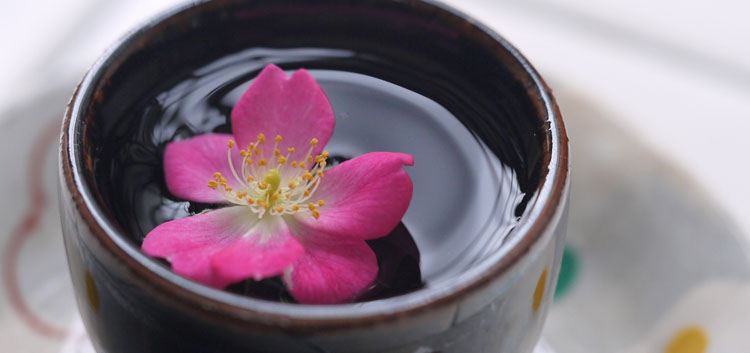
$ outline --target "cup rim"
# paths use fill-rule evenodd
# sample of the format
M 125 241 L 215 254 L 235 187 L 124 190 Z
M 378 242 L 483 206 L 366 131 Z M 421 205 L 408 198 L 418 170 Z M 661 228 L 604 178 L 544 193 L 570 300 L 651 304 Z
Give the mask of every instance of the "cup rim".
M 444 4 L 429 0 L 418 0 L 408 5 L 414 7 L 423 7 L 469 26 L 461 31 L 478 31 L 485 35 L 518 65 L 511 70 L 525 85 L 537 112 L 537 117 L 548 124 L 543 142 L 543 158 L 541 168 L 541 186 L 517 226 L 517 234 L 504 249 L 483 260 L 479 266 L 459 275 L 449 288 L 427 287 L 414 292 L 373 302 L 330 305 L 304 305 L 272 302 L 238 295 L 204 286 L 175 274 L 146 255 L 122 236 L 113 222 L 106 217 L 82 174 L 82 166 L 86 163 L 81 158 L 83 145 L 73 138 L 83 133 L 85 112 L 90 102 L 101 98 L 94 89 L 105 68 L 126 48 L 138 41 L 140 37 L 157 25 L 201 4 L 200 2 L 178 6 L 151 19 L 111 45 L 89 70 L 77 87 L 69 102 L 65 113 L 61 138 L 60 161 L 63 187 L 67 189 L 77 210 L 101 247 L 124 264 L 131 271 L 143 279 L 151 293 L 196 313 L 220 319 L 230 319 L 240 326 L 267 329 L 281 329 L 285 332 L 316 332 L 372 326 L 377 323 L 393 321 L 432 309 L 457 303 L 464 295 L 476 291 L 502 275 L 527 254 L 561 215 L 569 185 L 568 140 L 560 112 L 550 89 L 523 55 L 501 36 L 467 15 Z M 384 2 L 398 2 L 398 0 L 378 0 Z

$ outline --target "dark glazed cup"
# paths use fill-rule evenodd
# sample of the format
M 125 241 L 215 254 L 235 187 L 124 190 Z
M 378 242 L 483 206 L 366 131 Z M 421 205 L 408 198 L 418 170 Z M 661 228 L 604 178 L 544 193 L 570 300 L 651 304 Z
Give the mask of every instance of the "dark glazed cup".
M 98 352 L 263 352 L 284 353 L 327 352 L 480 352 L 529 353 L 537 341 L 554 291 L 564 244 L 568 187 L 568 141 L 560 114 L 549 89 L 527 61 L 508 42 L 461 13 L 431 1 L 266 0 L 262 1 L 215 1 L 188 5 L 149 22 L 114 45 L 92 68 L 76 90 L 66 114 L 61 141 L 60 186 L 61 217 L 68 260 L 81 316 Z M 418 67 L 442 76 L 447 84 L 444 99 L 452 98 L 451 87 L 465 94 L 481 96 L 515 123 L 506 135 L 489 138 L 509 141 L 505 157 L 527 172 L 516 176 L 527 194 L 525 210 L 519 216 L 519 223 L 501 246 L 450 279 L 405 295 L 364 303 L 326 306 L 311 306 L 263 301 L 208 288 L 173 274 L 166 265 L 144 255 L 114 218 L 96 181 L 97 152 L 105 141 L 100 134 L 137 101 L 145 88 L 153 88 L 164 77 L 196 67 L 227 54 L 254 47 L 298 47 L 347 48 L 380 59 L 376 65 L 391 65 L 395 71 Z M 410 83 L 396 76 L 380 78 L 409 88 Z M 500 117 L 480 116 L 478 120 L 490 125 L 501 121 Z M 343 56 L 334 68 L 347 70 L 348 59 Z M 479 135 L 484 131 L 481 124 L 474 127 Z

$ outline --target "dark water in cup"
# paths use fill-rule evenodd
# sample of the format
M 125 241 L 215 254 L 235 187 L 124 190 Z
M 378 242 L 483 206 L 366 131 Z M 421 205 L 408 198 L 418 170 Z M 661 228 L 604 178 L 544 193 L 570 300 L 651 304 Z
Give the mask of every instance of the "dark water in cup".
M 513 123 L 504 119 L 492 124 L 494 115 L 508 117 L 508 111 L 495 111 L 491 101 L 470 92 L 446 91 L 444 77 L 414 71 L 400 74 L 401 82 L 410 82 L 409 89 L 378 77 L 395 77 L 388 65 L 378 65 L 378 58 L 346 50 L 309 48 L 287 49 L 256 48 L 223 57 L 197 69 L 167 78 L 127 111 L 127 116 L 106 129 L 106 143 L 101 143 L 96 155 L 97 185 L 111 213 L 126 234 L 139 246 L 148 232 L 160 223 L 188 216 L 216 206 L 185 201 L 171 196 L 165 185 L 162 164 L 164 147 L 170 142 L 209 132 L 231 133 L 230 114 L 232 107 L 260 70 L 269 62 L 288 70 L 307 68 L 318 81 L 331 101 L 337 119 L 336 132 L 326 148 L 338 162 L 372 151 L 406 152 L 415 156 L 415 166 L 406 168 L 415 185 L 411 206 L 403 221 L 389 236 L 368 242 L 378 257 L 380 272 L 376 284 L 358 300 L 364 301 L 392 297 L 453 278 L 499 249 L 512 232 L 531 195 L 519 183 L 518 173 L 528 173 L 523 165 L 513 161 L 520 153 L 500 137 L 512 133 Z M 248 281 L 230 286 L 229 291 L 270 300 L 292 301 L 277 277 L 258 282 Z M 429 97 L 444 97 L 439 102 Z

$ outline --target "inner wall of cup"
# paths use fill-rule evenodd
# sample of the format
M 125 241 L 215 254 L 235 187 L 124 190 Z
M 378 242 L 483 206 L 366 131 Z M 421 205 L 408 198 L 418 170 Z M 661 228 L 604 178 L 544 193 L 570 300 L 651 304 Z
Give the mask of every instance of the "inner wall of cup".
M 503 50 L 502 56 L 490 49 L 502 49 L 483 34 L 457 22 L 455 18 L 441 18 L 428 4 L 413 7 L 391 2 L 354 4 L 336 1 L 313 4 L 290 1 L 258 1 L 253 5 L 229 2 L 202 4 L 139 34 L 142 46 L 124 46 L 103 72 L 96 90 L 104 99 L 91 104 L 86 120 L 88 127 L 84 147 L 95 168 L 88 175 L 89 185 L 106 212 L 111 208 L 105 189 L 112 188 L 98 171 L 107 161 L 97 160 L 97 150 L 108 141 L 117 117 L 144 97 L 144 92 L 159 91 L 172 83 L 163 78 L 180 76 L 226 55 L 256 47 L 279 48 L 307 47 L 344 49 L 357 53 L 357 62 L 346 56 L 309 68 L 327 91 L 337 89 L 336 77 L 326 70 L 352 71 L 406 88 L 404 94 L 414 91 L 436 102 L 474 112 L 478 118 L 448 121 L 420 134 L 425 148 L 440 151 L 447 158 L 416 162 L 434 164 L 432 171 L 443 174 L 431 180 L 435 194 L 463 190 L 465 209 L 452 210 L 454 218 L 441 216 L 427 229 L 416 229 L 413 234 L 422 254 L 423 277 L 429 280 L 449 279 L 475 266 L 500 249 L 509 235 L 514 236 L 511 228 L 523 214 L 527 203 L 540 185 L 543 124 L 523 85 L 512 71 L 512 57 Z M 340 122 L 328 149 L 346 151 L 353 155 L 372 150 L 400 150 L 399 141 L 418 133 L 419 126 L 405 127 L 389 138 L 375 139 L 358 136 L 362 132 Z M 415 118 L 421 113 L 451 115 L 445 108 L 429 106 L 414 98 L 414 107 L 399 110 Z M 442 212 L 411 208 L 404 221 L 408 227 L 410 218 L 429 217 Z M 506 203 L 510 194 L 520 189 L 524 199 Z M 334 102 L 334 110 L 346 110 L 346 102 Z M 368 66 L 361 66 L 362 56 L 373 58 Z M 474 147 L 477 143 L 493 152 L 488 154 Z M 393 90 L 384 90 L 382 94 L 393 94 Z M 499 167 L 492 159 L 503 161 Z M 425 176 L 411 176 L 419 181 Z

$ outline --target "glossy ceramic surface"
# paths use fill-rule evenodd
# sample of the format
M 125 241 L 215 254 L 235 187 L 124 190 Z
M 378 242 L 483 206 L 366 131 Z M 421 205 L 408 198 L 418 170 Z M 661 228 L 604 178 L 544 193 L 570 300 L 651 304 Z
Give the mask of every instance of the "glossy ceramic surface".
M 551 93 L 528 63 L 504 40 L 451 10 L 429 2 L 368 1 L 364 2 L 328 1 L 312 4 L 300 1 L 216 2 L 196 4 L 145 25 L 106 53 L 83 80 L 69 106 L 63 128 L 60 168 L 60 210 L 68 261 L 80 313 L 98 352 L 207 352 L 351 352 L 530 352 L 536 343 L 552 297 L 564 245 L 568 183 L 567 137 Z M 267 44 L 255 31 L 242 32 L 247 23 L 283 22 L 282 29 L 296 33 L 276 45 L 338 46 L 353 40 L 337 37 L 344 29 L 368 35 L 370 51 L 410 50 L 418 42 L 421 50 L 435 51 L 435 61 L 461 59 L 451 55 L 463 48 L 485 61 L 489 82 L 504 93 L 496 99 L 526 129 L 505 137 L 518 140 L 521 161 L 532 161 L 528 180 L 519 177 L 534 193 L 513 237 L 501 249 L 449 281 L 405 295 L 369 303 L 328 306 L 291 305 L 246 298 L 204 287 L 172 274 L 166 267 L 144 255 L 120 233 L 120 229 L 109 215 L 93 180 L 99 134 L 113 123 L 109 119 L 141 96 L 141 89 L 155 83 L 159 75 L 220 52 Z M 480 89 L 477 94 L 496 94 Z M 475 81 L 478 88 L 487 82 Z

